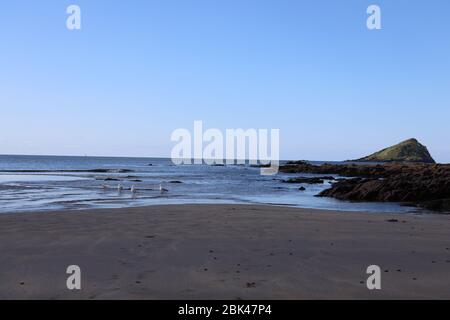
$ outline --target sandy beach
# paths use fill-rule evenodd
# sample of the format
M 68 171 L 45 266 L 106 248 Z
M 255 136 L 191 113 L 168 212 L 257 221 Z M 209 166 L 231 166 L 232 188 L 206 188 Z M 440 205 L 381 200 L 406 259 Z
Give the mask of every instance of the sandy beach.
M 120 209 L 106 209 L 79 211 L 0 214 L 0 299 L 383 299 L 450 299 L 450 215 L 379 214 L 340 212 L 257 205 L 167 205 Z M 366 267 L 374 263 L 382 268 L 382 290 L 368 290 L 366 286 Z M 82 289 L 71 291 L 66 288 L 66 268 L 70 265 L 79 265 L 82 273 Z

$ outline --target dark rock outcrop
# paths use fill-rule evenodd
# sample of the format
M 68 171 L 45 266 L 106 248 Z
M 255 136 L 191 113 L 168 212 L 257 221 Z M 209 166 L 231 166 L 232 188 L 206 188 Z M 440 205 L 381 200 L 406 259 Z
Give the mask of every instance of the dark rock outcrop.
M 362 201 L 397 202 L 404 202 L 413 204 L 427 208 L 431 210 L 450 211 L 450 165 L 421 165 L 416 166 L 412 165 L 409 170 L 401 171 L 382 178 L 356 178 L 339 181 L 333 184 L 330 189 L 322 191 L 319 196 L 333 197 L 341 200 Z
M 322 165 L 313 165 L 303 161 L 299 162 L 289 162 L 285 165 L 279 168 L 279 172 L 290 173 L 310 173 L 330 175 L 335 174 L 348 177 L 375 177 L 380 178 L 404 172 L 409 172 L 415 170 L 420 164 L 415 165 L 406 163 L 404 164 L 379 164 L 375 165 L 363 164 L 332 164 L 326 163 Z
M 401 202 L 420 206 L 432 210 L 450 212 L 450 165 L 444 164 L 407 163 L 365 164 L 333 164 L 313 165 L 302 161 L 288 163 L 280 168 L 281 172 L 299 173 L 334 174 L 349 178 L 336 178 L 330 188 L 321 192 L 318 196 L 333 197 L 341 200 L 358 201 Z
M 420 205 L 425 208 L 429 210 L 437 211 L 448 212 L 450 213 L 450 198 L 445 198 L 447 199 L 442 199 L 427 201 L 421 203 Z
M 326 176 L 322 177 L 299 177 L 291 178 L 287 180 L 282 180 L 283 183 L 297 183 L 316 184 L 323 184 L 324 182 L 324 180 L 334 180 L 334 177 L 330 176 Z

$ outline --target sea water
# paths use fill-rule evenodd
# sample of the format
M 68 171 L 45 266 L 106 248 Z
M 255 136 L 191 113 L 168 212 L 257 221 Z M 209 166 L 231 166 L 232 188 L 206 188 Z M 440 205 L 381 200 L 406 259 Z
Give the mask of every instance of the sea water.
M 219 204 L 227 203 L 236 204 L 267 204 L 348 211 L 387 212 L 399 213 L 416 212 L 418 209 L 394 203 L 351 203 L 330 198 L 314 197 L 319 193 L 330 186 L 331 181 L 326 181 L 322 184 L 294 184 L 282 183 L 283 179 L 298 176 L 321 176 L 312 174 L 291 174 L 281 173 L 271 176 L 260 175 L 260 169 L 247 165 L 210 166 L 206 165 L 174 165 L 170 159 L 160 158 L 79 157 L 61 156 L 24 156 L 2 155 L 0 159 L 0 212 L 37 211 L 100 208 L 115 208 L 150 205 L 198 203 Z M 169 191 L 162 194 L 159 188 L 160 184 Z M 129 191 L 133 185 L 137 193 Z M 306 187 L 305 191 L 297 190 L 302 186 Z M 124 190 L 118 190 L 119 183 Z

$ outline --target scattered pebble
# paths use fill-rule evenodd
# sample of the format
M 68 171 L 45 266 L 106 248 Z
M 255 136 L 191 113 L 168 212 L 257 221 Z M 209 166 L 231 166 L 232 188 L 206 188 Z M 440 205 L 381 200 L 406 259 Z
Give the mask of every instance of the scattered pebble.
M 391 219 L 387 220 L 387 222 L 398 222 L 398 220 L 396 219 Z
M 256 283 L 254 282 L 247 282 L 246 285 L 247 288 L 252 288 L 256 286 Z

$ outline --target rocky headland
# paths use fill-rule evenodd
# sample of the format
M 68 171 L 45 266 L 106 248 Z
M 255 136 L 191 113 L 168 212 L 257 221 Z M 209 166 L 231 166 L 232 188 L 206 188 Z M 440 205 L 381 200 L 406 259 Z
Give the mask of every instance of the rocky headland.
M 356 201 L 399 202 L 422 207 L 431 210 L 446 212 L 450 212 L 450 164 L 435 164 L 425 147 L 421 145 L 414 138 L 388 149 L 391 158 L 394 149 L 402 149 L 406 144 L 411 153 L 404 151 L 398 153 L 402 159 L 415 159 L 415 161 L 402 161 L 394 158 L 374 164 L 368 163 L 364 160 L 358 163 L 330 164 L 314 165 L 304 161 L 289 162 L 280 168 L 280 172 L 291 173 L 312 173 L 324 175 L 338 175 L 347 179 L 337 179 L 332 183 L 330 188 L 323 191 L 316 196 L 325 197 L 331 197 L 342 200 Z M 416 149 L 411 147 L 413 143 L 419 146 L 424 161 L 418 161 Z M 301 177 L 291 179 L 291 181 L 302 181 Z M 370 156 L 362 159 L 375 159 Z

